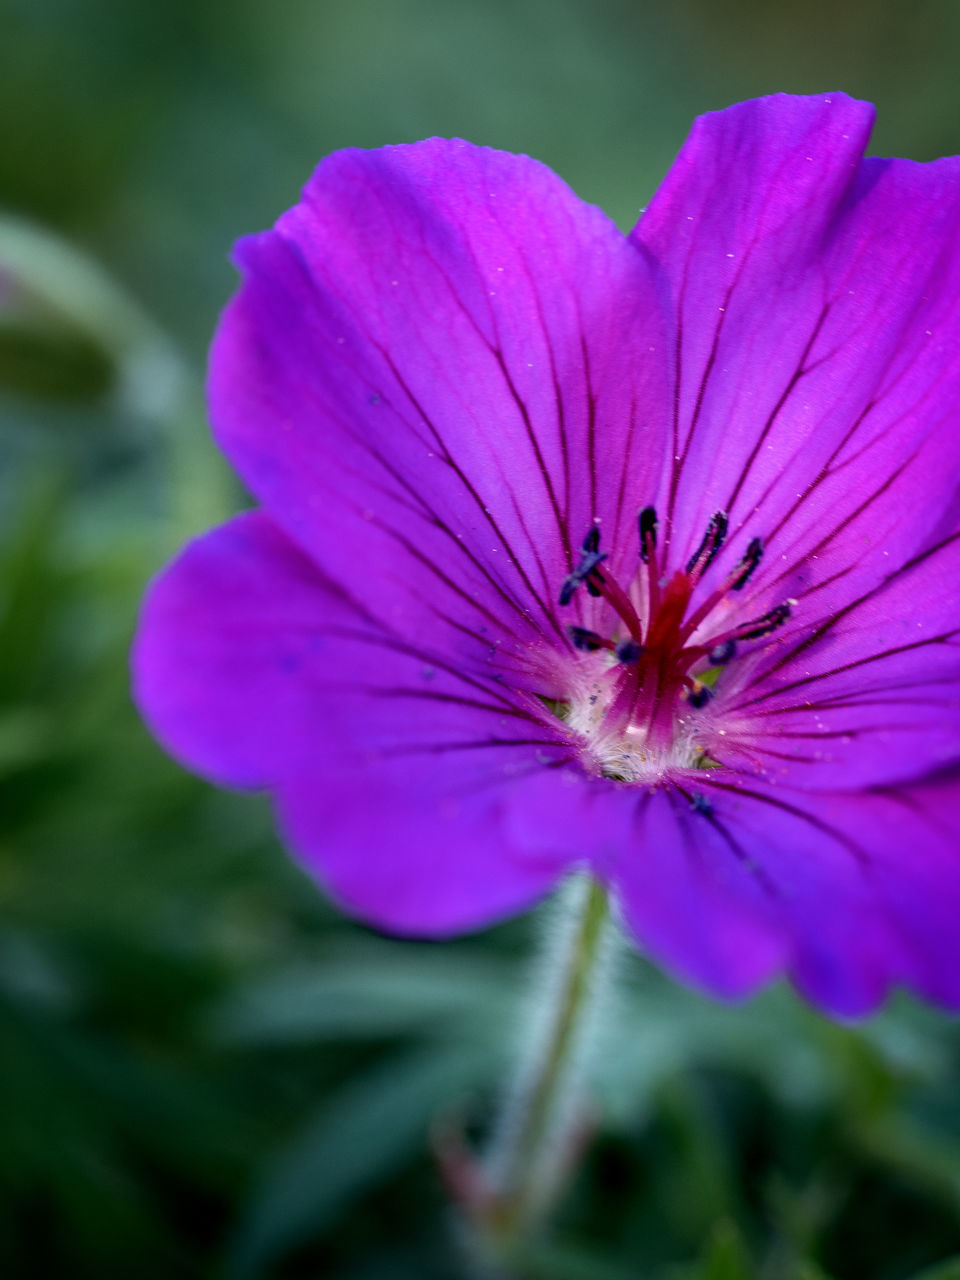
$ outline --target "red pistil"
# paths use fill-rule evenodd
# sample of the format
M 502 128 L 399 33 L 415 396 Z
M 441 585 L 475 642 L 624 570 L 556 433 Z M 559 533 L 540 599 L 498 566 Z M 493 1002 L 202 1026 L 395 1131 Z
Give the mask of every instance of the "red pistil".
M 675 716 L 682 696 L 693 710 L 708 703 L 711 691 L 691 673 L 706 662 L 722 666 L 734 658 L 738 642 L 760 639 L 777 629 L 790 617 L 792 602 L 785 602 L 759 616 L 709 637 L 704 643 L 689 646 L 688 641 L 730 592 L 743 590 L 761 562 L 763 549 L 761 540 L 754 536 L 742 557 L 720 585 L 687 617 L 687 611 L 698 583 L 722 549 L 728 529 L 728 516 L 719 510 L 711 518 L 701 544 L 684 569 L 675 571 L 664 587 L 659 577 L 656 512 L 648 506 L 638 516 L 640 558 L 646 578 L 648 610 L 645 627 L 629 594 L 611 577 L 599 546 L 599 531 L 592 527 L 583 543 L 581 561 L 563 582 L 560 604 L 566 604 L 581 584 L 593 595 L 605 598 L 625 626 L 629 637 L 606 638 L 580 627 L 568 628 L 573 645 L 582 651 L 611 650 L 618 661 L 610 674 L 616 680 L 604 714 L 604 726 L 613 734 L 635 729 L 651 747 L 667 746 L 673 737 Z
M 673 648 L 672 642 L 678 634 L 694 585 L 688 574 L 678 570 L 673 576 L 664 590 L 659 609 L 651 615 L 649 622 L 648 648 L 659 651 Z

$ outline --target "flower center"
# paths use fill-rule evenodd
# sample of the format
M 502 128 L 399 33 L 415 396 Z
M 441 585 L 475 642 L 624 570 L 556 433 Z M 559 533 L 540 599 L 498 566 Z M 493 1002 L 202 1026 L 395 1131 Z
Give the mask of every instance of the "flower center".
M 622 626 L 609 637 L 576 625 L 567 630 L 574 649 L 604 657 L 605 664 L 563 710 L 566 723 L 587 740 L 595 765 L 603 775 L 633 782 L 662 772 L 669 767 L 693 767 L 704 754 L 695 742 L 696 724 L 684 712 L 698 712 L 708 704 L 719 669 L 735 659 L 740 644 L 762 638 L 780 627 L 790 617 L 792 601 L 787 601 L 749 621 L 710 632 L 709 618 L 730 593 L 744 590 L 764 556 L 761 538 L 754 537 L 718 587 L 696 604 L 693 599 L 704 574 L 723 549 L 728 529 L 728 516 L 720 510 L 711 517 L 701 544 L 683 569 L 663 577 L 657 554 L 657 517 L 653 506 L 639 512 L 639 563 L 637 575 L 625 591 L 605 566 L 607 555 L 599 549 L 599 528 L 591 528 L 582 544 L 580 560 L 562 584 L 559 601 L 566 606 L 580 587 L 610 603 Z

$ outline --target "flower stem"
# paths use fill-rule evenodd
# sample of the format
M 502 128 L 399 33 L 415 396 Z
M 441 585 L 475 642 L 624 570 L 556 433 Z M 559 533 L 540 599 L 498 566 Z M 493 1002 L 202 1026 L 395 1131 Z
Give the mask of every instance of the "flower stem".
M 537 1012 L 544 1020 L 529 1060 L 522 1065 L 519 1084 L 506 1106 L 492 1171 L 493 1195 L 487 1220 L 492 1241 L 501 1254 L 509 1253 L 533 1231 L 547 1210 L 572 1159 L 578 1129 L 577 1066 L 582 1067 L 587 1016 L 595 1002 L 610 909 L 605 889 L 592 878 L 578 886 L 581 896 L 564 937 L 559 940 L 561 952 L 547 956 L 551 986 L 549 1006 Z

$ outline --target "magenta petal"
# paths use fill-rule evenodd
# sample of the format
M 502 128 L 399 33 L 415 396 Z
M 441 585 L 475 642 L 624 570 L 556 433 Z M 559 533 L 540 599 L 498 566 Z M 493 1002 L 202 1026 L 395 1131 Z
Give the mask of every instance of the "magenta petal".
M 296 207 L 273 230 L 240 243 L 237 253 L 245 284 L 223 318 L 213 352 L 209 389 L 217 438 L 248 484 L 277 520 L 337 582 L 408 639 L 442 644 L 469 661 L 482 661 L 494 633 L 509 649 L 561 635 L 556 596 L 575 549 L 596 519 L 621 563 L 635 558 L 635 507 L 660 481 L 666 385 L 662 319 L 644 258 L 601 212 L 580 202 L 558 178 L 534 161 L 456 142 L 432 141 L 373 152 L 343 151 L 323 161 Z
M 563 866 L 555 860 L 517 856 L 500 831 L 500 817 L 510 794 L 525 778 L 568 754 L 562 743 L 491 680 L 487 689 L 443 664 L 443 660 L 400 644 L 338 593 L 294 544 L 263 514 L 254 511 L 195 541 L 156 581 L 146 601 L 134 653 L 134 695 L 148 723 L 173 754 L 208 777 L 233 786 L 265 786 L 277 793 L 283 818 L 303 862 L 351 911 L 380 926 L 430 935 L 472 927 L 529 904 L 554 883 Z
M 365 770 L 343 770 L 293 778 L 278 788 L 279 817 L 298 859 L 344 909 L 372 925 L 402 935 L 438 938 L 473 929 L 528 908 L 556 885 L 569 864 L 555 855 L 519 850 L 504 834 L 504 814 L 537 764 L 505 751 L 498 760 L 476 759 L 477 751 L 383 762 Z
M 132 657 L 134 700 L 156 736 L 183 764 L 227 786 L 264 787 L 314 755 L 315 724 L 324 725 L 326 689 L 301 679 L 304 661 L 322 662 L 323 641 L 319 633 L 331 594 L 313 565 L 266 516 L 251 511 L 191 542 L 151 585 L 143 605 Z
M 510 832 L 515 845 L 555 855 L 564 851 L 571 860 L 586 859 L 595 874 L 612 887 L 627 929 L 651 956 L 678 977 L 715 996 L 731 999 L 745 996 L 784 967 L 789 947 L 777 913 L 756 881 L 708 828 L 705 842 L 688 800 L 673 788 L 650 791 L 587 778 L 572 771 L 550 771 L 531 779 L 511 816 Z
M 681 818 L 688 857 L 726 860 L 728 877 L 740 876 L 740 890 L 749 903 L 762 894 L 787 944 L 786 971 L 802 994 L 825 1012 L 840 1016 L 861 1016 L 876 1008 L 892 985 L 901 984 L 943 1004 L 960 1006 L 960 974 L 949 959 L 956 946 L 955 932 L 960 902 L 957 850 L 960 844 L 960 778 L 956 775 L 914 785 L 849 795 L 793 791 L 789 788 L 747 783 L 733 775 L 707 777 Z
M 715 723 L 723 725 L 724 737 L 712 734 L 707 751 L 726 764 L 802 788 L 853 789 L 916 777 L 960 761 L 960 618 L 957 606 L 957 583 L 960 578 L 960 534 L 951 534 L 904 567 L 892 570 L 881 587 L 848 603 L 814 630 L 798 628 L 731 672 L 717 705 Z
M 797 597 L 796 625 L 810 627 L 925 547 L 953 500 L 960 453 L 955 411 L 960 389 L 960 163 L 952 158 L 925 165 L 899 160 L 862 159 L 873 110 L 839 93 L 809 98 L 780 96 L 744 103 L 700 120 L 634 235 L 650 253 L 675 312 L 676 407 L 671 455 L 677 460 L 661 498 L 679 558 L 696 543 L 712 510 L 728 510 L 734 532 L 745 523 L 768 543 L 760 604 Z
M 402 643 L 342 594 L 264 512 L 250 512 L 195 540 L 154 582 L 145 602 L 133 658 L 135 696 L 147 720 L 172 752 L 201 772 L 234 786 L 271 786 L 292 775 L 323 768 L 365 766 L 387 755 L 460 750 L 478 743 L 520 750 L 524 760 L 562 742 L 560 722 L 554 734 L 546 721 L 492 676 L 483 682 L 454 668 L 443 654 Z
M 960 1008 L 960 971 L 956 965 L 956 923 L 960 916 L 960 773 L 908 786 L 852 794 L 802 792 L 743 780 L 733 773 L 709 771 L 649 790 L 607 784 L 562 771 L 540 773 L 525 790 L 526 810 L 510 814 L 511 841 L 529 852 L 581 854 L 616 894 L 625 924 L 642 948 L 674 975 L 721 999 L 744 996 L 778 973 L 785 973 L 808 1000 L 830 1015 L 855 1018 L 874 1010 L 893 985 L 903 985 L 941 1004 Z

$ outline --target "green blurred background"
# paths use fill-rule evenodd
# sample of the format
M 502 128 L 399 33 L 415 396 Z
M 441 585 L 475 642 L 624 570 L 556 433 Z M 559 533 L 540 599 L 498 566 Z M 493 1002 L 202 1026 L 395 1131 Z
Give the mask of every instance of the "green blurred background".
M 226 258 L 232 239 L 275 218 L 325 151 L 450 133 L 539 157 L 629 227 L 699 112 L 767 91 L 846 88 L 879 104 L 876 150 L 923 159 L 960 150 L 960 6 L 953 0 L 808 1 L 438 0 L 0 0 L 0 986 L 0 1273 L 13 1277 L 342 1277 L 346 1280 L 443 1280 L 463 1274 L 456 1236 L 427 1151 L 430 1120 L 452 1108 L 480 1118 L 511 1057 L 515 1002 L 539 926 L 528 919 L 442 948 L 389 942 L 338 917 L 283 856 L 261 799 L 219 793 L 180 772 L 148 738 L 127 701 L 126 650 L 143 582 L 181 540 L 244 502 L 206 440 L 201 388 L 205 345 L 234 280 Z M 934 1280 L 960 1275 L 960 1028 L 904 1000 L 859 1029 L 828 1025 L 780 989 L 736 1010 L 708 1005 L 626 956 L 617 1038 L 599 1058 L 600 1135 L 562 1210 L 554 1245 L 529 1260 L 530 1280 Z

